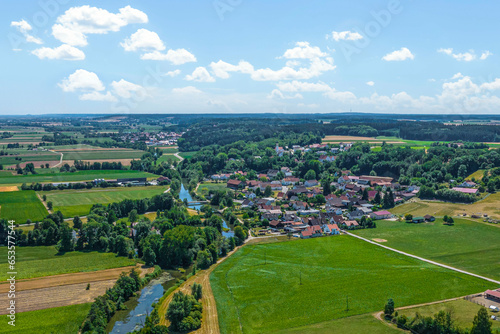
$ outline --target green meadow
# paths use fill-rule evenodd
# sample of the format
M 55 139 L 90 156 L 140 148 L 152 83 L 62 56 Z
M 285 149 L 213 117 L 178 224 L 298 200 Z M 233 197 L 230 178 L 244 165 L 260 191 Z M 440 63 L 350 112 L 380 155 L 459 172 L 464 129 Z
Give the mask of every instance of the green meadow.
M 492 284 L 480 279 L 455 272 L 404 256 L 348 236 L 338 236 L 253 245 L 247 245 L 219 265 L 211 274 L 210 279 L 217 306 L 221 333 L 241 333 L 240 325 L 245 333 L 273 333 L 281 330 L 284 334 L 289 328 L 302 327 L 313 328 L 316 324 L 352 316 L 382 310 L 388 298 L 393 298 L 397 306 L 413 305 L 480 292 L 493 287 Z
M 91 303 L 85 303 L 87 304 L 82 304 L 32 311 L 20 313 L 16 313 L 16 326 L 9 326 L 6 324 L 7 320 L 7 316 L 3 316 L 5 323 L 0 328 L 0 334 L 6 333 L 11 334 L 23 334 L 28 333 L 47 334 L 51 334 L 55 333 L 62 334 L 78 333 L 80 327 L 87 315 L 91 307 Z
M 156 176 L 153 174 L 144 172 L 128 170 L 91 170 L 77 171 L 72 173 L 68 172 L 63 173 L 52 171 L 49 173 L 43 173 L 32 175 L 12 175 L 0 174 L 0 184 L 20 184 L 24 183 L 29 184 L 34 183 L 63 182 L 91 181 L 98 178 L 108 179 L 127 178 L 137 178 L 144 177 L 151 178 Z
M 384 245 L 416 255 L 494 279 L 500 280 L 500 227 L 479 222 L 455 218 L 454 226 L 443 225 L 442 219 L 438 219 L 434 222 L 418 224 L 390 221 L 377 221 L 377 228 L 373 229 L 359 230 L 353 232 L 363 237 L 371 239 L 382 239 L 387 240 Z
M 88 272 L 128 266 L 135 265 L 135 261 L 124 257 L 118 257 L 115 253 L 92 252 L 69 252 L 62 254 L 57 251 L 54 246 L 35 246 L 31 247 L 16 247 L 16 266 L 18 269 L 17 279 L 23 279 L 63 274 L 79 272 Z M 7 278 L 8 267 L 7 256 L 0 257 L 0 280 L 4 282 Z M 7 247 L 0 247 L 0 254 L 6 254 Z
M 85 189 L 73 190 L 60 190 L 40 192 L 40 195 L 47 195 L 47 201 L 52 201 L 54 211 L 61 211 L 65 217 L 70 217 L 87 215 L 94 204 L 101 204 L 105 205 L 121 201 L 127 199 L 140 199 L 149 198 L 161 194 L 169 188 L 165 186 L 149 186 L 145 187 L 127 187 L 105 188 L 94 188 L 89 190 Z

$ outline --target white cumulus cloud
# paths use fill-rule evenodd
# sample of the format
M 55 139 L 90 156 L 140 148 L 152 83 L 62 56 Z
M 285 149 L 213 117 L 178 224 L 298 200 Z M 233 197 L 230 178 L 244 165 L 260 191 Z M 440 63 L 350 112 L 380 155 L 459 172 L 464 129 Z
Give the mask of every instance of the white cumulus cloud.
M 197 67 L 193 72 L 191 75 L 187 75 L 184 79 L 190 81 L 205 82 L 215 82 L 215 78 L 213 78 L 205 67 Z
M 127 38 L 120 44 L 124 49 L 126 51 L 149 50 L 165 50 L 165 45 L 156 32 L 141 28 L 139 29 L 128 38 Z
M 177 69 L 178 70 L 169 71 L 163 74 L 163 76 L 175 77 L 179 75 L 181 72 L 181 70 Z
M 338 42 L 338 41 L 343 40 L 348 40 L 353 41 L 363 39 L 363 37 L 360 33 L 351 31 L 344 31 L 340 32 L 334 31 L 331 34 L 331 37 L 331 38 Z M 327 35 L 327 40 L 330 36 L 330 35 Z
M 139 23 L 148 23 L 148 16 L 143 12 L 129 6 L 119 9 L 119 13 L 111 13 L 104 9 L 86 5 L 82 6 L 69 8 L 65 13 L 58 17 L 52 28 L 52 35 L 57 39 L 63 43 L 75 46 L 83 46 L 87 45 L 87 34 L 106 34 L 109 32 L 118 32 L 120 28 L 130 24 Z
M 310 46 L 310 42 L 297 42 L 295 48 L 290 49 L 286 50 L 282 57 L 288 59 L 310 59 L 320 57 L 325 57 L 329 55 L 321 51 L 319 47 L 315 46 Z
M 51 48 L 45 47 L 36 49 L 31 52 L 40 59 L 68 60 L 74 61 L 81 60 L 85 59 L 85 55 L 83 51 L 70 45 L 64 44 L 55 48 Z
M 473 61 L 477 59 L 477 56 L 474 50 L 469 50 L 468 52 L 456 53 L 452 52 L 455 50 L 452 48 L 442 48 L 437 50 L 438 53 L 442 53 L 450 56 L 454 58 L 455 60 L 468 62 Z M 481 55 L 479 59 L 484 60 L 493 54 L 489 51 L 484 51 Z
M 35 37 L 29 33 L 32 29 L 31 25 L 25 20 L 24 19 L 20 21 L 13 21 L 11 22 L 11 26 L 16 28 L 25 38 L 26 42 L 38 44 L 43 44 L 42 40 L 38 38 Z
M 117 98 L 110 93 L 109 91 L 104 94 L 100 92 L 94 91 L 95 92 L 87 93 L 83 94 L 79 96 L 79 99 L 85 101 L 99 101 L 116 102 Z
M 365 83 L 369 86 L 374 86 L 375 85 L 374 81 L 369 81 Z
M 62 80 L 59 84 L 62 90 L 66 92 L 85 91 L 101 91 L 105 90 L 104 84 L 102 82 L 96 74 L 83 69 L 79 69 L 72 74 L 68 76 L 68 78 Z
M 195 56 L 187 50 L 183 49 L 179 49 L 175 50 L 170 50 L 165 54 L 158 51 L 154 51 L 150 53 L 143 54 L 140 59 L 147 60 L 151 60 L 168 61 L 175 65 L 180 65 L 191 62 L 196 62 L 197 60 Z
M 399 50 L 397 50 L 384 56 L 382 59 L 386 61 L 403 61 L 407 59 L 414 59 L 414 56 L 408 48 L 404 47 Z
M 139 96 L 146 96 L 147 94 L 145 88 L 141 86 L 127 81 L 123 79 L 119 80 L 121 81 L 113 81 L 111 84 L 116 95 L 117 95 L 123 98 L 128 98 L 132 97 L 132 94 L 135 94 Z

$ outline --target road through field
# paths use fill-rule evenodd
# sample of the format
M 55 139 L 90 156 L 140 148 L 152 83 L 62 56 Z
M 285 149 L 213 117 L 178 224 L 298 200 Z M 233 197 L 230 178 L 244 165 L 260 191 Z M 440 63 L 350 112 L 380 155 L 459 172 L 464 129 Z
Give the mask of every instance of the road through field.
M 345 231 L 343 232 L 348 235 L 378 246 L 397 253 L 410 257 L 429 263 L 435 265 L 451 270 L 471 276 L 478 278 L 500 285 L 500 281 L 493 280 L 493 279 L 472 273 L 450 266 L 437 262 L 430 260 L 411 254 L 386 246 L 365 238 L 359 236 Z

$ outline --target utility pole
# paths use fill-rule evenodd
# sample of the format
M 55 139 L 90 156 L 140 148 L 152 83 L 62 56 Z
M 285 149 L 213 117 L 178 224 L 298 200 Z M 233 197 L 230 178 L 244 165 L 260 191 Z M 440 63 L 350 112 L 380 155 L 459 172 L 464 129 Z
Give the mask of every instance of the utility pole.
M 346 297 L 346 302 L 347 306 L 346 310 L 348 313 L 349 309 L 349 303 L 348 294 Z

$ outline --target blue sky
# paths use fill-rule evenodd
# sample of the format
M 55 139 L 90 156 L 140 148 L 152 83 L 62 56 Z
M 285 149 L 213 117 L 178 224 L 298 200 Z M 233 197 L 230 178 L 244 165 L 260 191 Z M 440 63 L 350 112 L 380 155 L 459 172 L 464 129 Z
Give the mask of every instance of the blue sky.
M 287 113 L 356 112 L 474 114 L 500 112 L 499 20 L 500 4 L 496 1 L 327 1 L 254 1 L 244 0 L 174 1 L 110 1 L 29 0 L 20 2 L 8 1 L 0 15 L 4 37 L 0 42 L 1 90 L 1 114 L 86 113 L 210 113 L 277 112 Z

